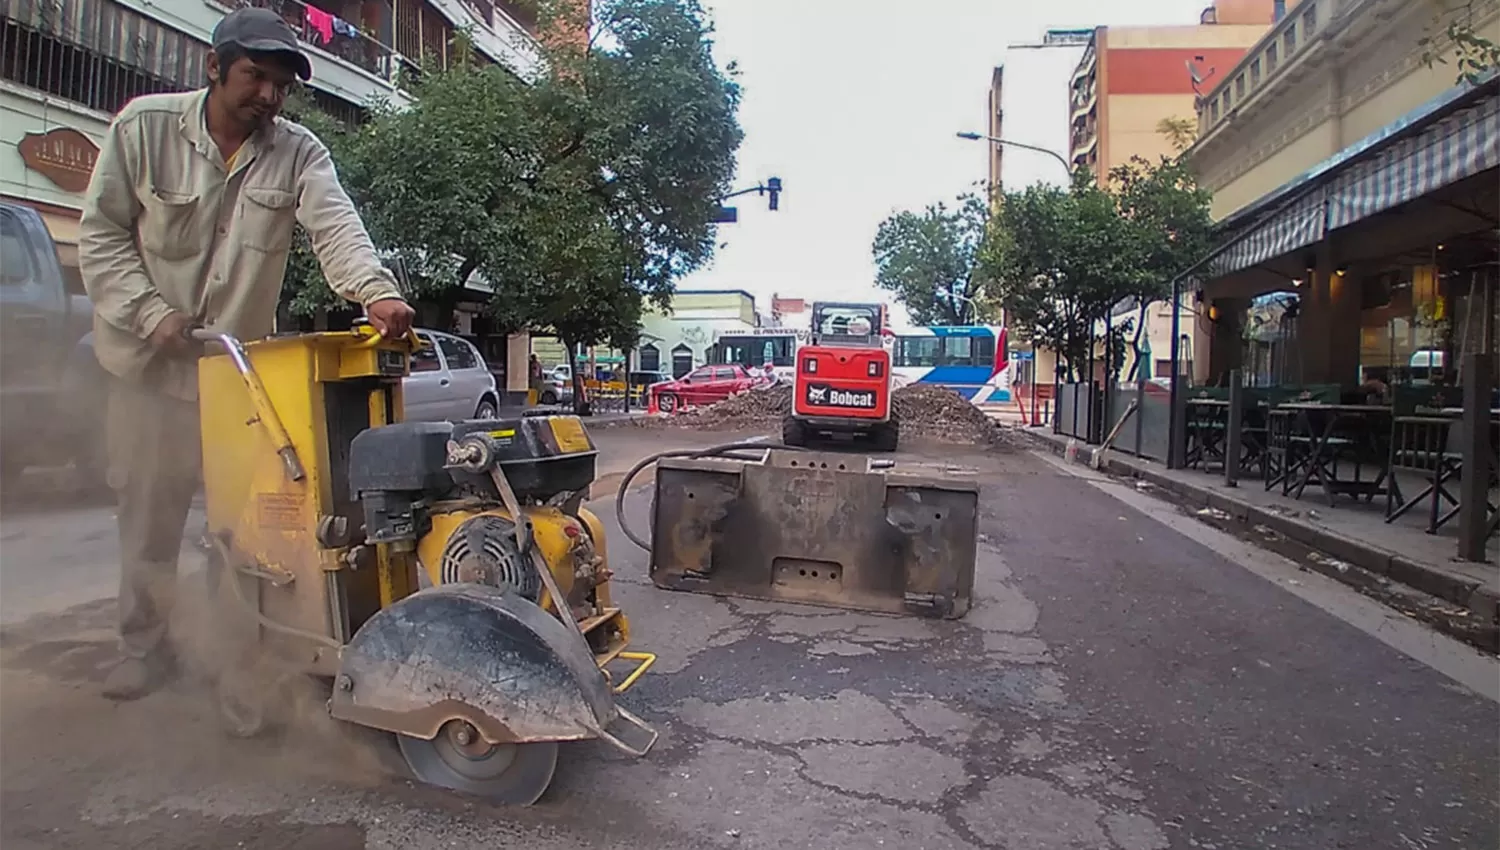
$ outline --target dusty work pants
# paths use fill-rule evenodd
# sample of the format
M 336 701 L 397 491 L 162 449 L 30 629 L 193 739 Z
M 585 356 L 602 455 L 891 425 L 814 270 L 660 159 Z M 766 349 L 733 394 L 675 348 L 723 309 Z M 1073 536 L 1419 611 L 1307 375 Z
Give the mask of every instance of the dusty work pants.
M 121 553 L 121 580 L 118 600 L 122 651 L 125 656 L 146 659 L 162 650 L 176 593 L 178 562 L 187 518 L 201 475 L 201 443 L 197 403 L 178 399 L 139 383 L 112 377 L 108 407 L 109 480 L 118 500 L 117 518 Z

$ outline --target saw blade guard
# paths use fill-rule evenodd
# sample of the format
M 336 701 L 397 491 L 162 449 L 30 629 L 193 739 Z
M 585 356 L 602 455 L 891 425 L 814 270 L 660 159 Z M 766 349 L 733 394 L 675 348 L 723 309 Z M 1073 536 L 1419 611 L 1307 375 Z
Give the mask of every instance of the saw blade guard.
M 373 615 L 343 650 L 329 711 L 336 718 L 413 737 L 432 740 L 449 720 L 466 720 L 491 744 L 597 739 L 619 716 L 609 684 L 583 640 L 552 615 L 514 592 L 476 584 L 455 584 L 426 588 Z

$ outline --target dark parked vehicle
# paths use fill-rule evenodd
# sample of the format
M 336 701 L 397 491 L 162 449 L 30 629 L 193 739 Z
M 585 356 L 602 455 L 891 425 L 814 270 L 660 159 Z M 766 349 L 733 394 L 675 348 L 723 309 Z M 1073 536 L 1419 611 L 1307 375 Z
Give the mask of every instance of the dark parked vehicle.
M 104 374 L 93 355 L 91 333 L 92 307 L 78 281 L 65 277 L 54 242 L 39 214 L 28 206 L 0 202 L 0 470 L 7 481 L 31 465 L 58 466 L 73 460 L 88 477 L 103 481 L 104 412 L 106 401 Z

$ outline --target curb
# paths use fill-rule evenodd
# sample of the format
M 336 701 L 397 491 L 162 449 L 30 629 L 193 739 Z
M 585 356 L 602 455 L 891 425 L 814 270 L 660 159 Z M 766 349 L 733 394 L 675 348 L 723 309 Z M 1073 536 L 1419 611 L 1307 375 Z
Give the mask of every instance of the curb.
M 1123 461 L 1108 451 L 1102 459 L 1101 470 L 1112 475 L 1145 481 L 1170 494 L 1185 505 L 1218 509 L 1240 523 L 1264 526 L 1295 542 L 1445 601 L 1464 607 L 1483 623 L 1493 623 L 1500 619 L 1500 597 L 1480 582 L 1458 576 L 1337 532 L 1293 520 L 1274 512 L 1226 497 L 1222 493 L 1168 477 L 1165 472 Z M 1064 445 L 1029 429 L 1016 429 L 1032 444 L 1060 456 L 1064 456 Z M 1080 446 L 1079 463 L 1085 457 Z

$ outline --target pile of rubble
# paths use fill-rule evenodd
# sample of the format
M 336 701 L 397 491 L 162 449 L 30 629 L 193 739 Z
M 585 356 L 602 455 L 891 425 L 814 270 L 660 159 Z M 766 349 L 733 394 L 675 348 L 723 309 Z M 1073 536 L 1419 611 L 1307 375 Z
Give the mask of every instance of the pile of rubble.
M 792 387 L 787 384 L 777 384 L 749 390 L 712 405 L 691 409 L 671 418 L 671 424 L 703 429 L 720 430 L 747 430 L 780 425 L 784 417 L 792 411 Z
M 1000 430 L 993 420 L 976 406 L 952 390 L 932 384 L 911 384 L 894 391 L 892 398 L 895 418 L 899 419 L 902 438 L 921 438 L 951 443 L 982 444 L 996 441 Z
M 893 394 L 894 415 L 899 420 L 902 438 L 924 439 L 950 443 L 983 444 L 997 441 L 1001 431 L 986 414 L 952 390 L 929 384 L 913 384 L 896 390 Z M 660 420 L 663 424 L 709 430 L 739 430 L 778 429 L 784 417 L 792 411 L 792 387 L 785 383 L 748 391 L 715 404 L 689 410 Z

